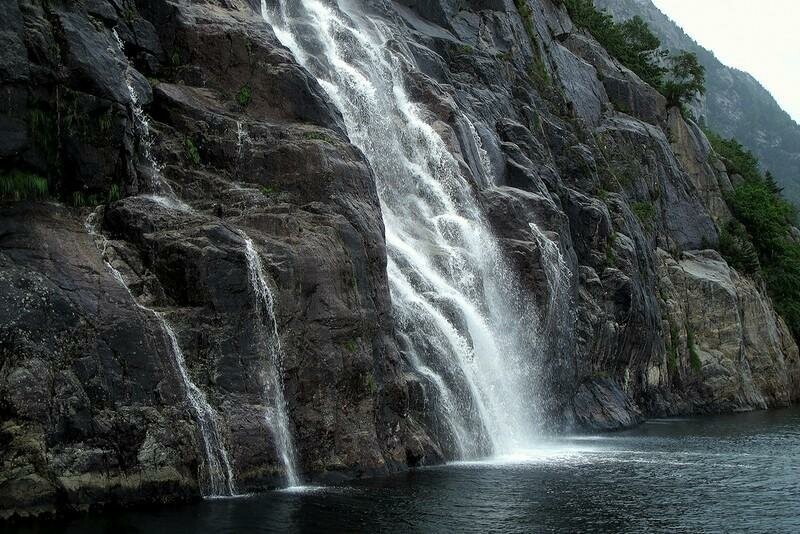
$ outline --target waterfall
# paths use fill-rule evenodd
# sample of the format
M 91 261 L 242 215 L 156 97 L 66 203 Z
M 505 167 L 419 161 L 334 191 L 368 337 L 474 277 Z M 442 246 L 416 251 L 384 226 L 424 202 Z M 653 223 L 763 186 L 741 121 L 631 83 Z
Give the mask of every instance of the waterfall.
M 480 166 L 479 170 L 483 178 L 490 184 L 494 184 L 492 167 L 488 152 L 483 146 L 483 142 L 473 122 L 464 114 L 464 119 L 470 132 L 475 148 L 477 152 Z
M 412 54 L 390 33 L 382 19 L 367 16 L 354 0 L 272 0 L 272 10 L 262 1 L 263 16 L 282 42 L 317 80 L 342 113 L 350 139 L 365 154 L 375 174 L 386 233 L 390 292 L 399 330 L 408 342 L 403 356 L 436 399 L 438 417 L 445 421 L 442 440 L 450 445 L 451 453 L 464 459 L 485 454 L 505 454 L 529 447 L 539 434 L 535 385 L 539 353 L 538 320 L 531 304 L 519 293 L 518 286 L 467 180 L 460 172 L 459 164 L 431 123 L 428 111 L 410 99 L 405 89 L 404 76 L 415 69 Z M 490 172 L 488 159 L 473 125 L 474 139 L 484 172 Z
M 556 321 L 563 320 L 565 314 L 570 312 L 563 303 L 569 303 L 570 280 L 571 272 L 564 256 L 556 242 L 550 238 L 534 223 L 528 223 L 539 247 L 541 256 L 541 264 L 545 272 L 549 293 L 546 330 L 550 329 Z
M 296 455 L 290 431 L 282 379 L 282 349 L 274 309 L 274 300 L 264 272 L 261 260 L 251 239 L 244 232 L 240 232 L 245 242 L 245 254 L 248 266 L 249 279 L 252 291 L 256 300 L 255 307 L 259 325 L 259 348 L 269 356 L 267 373 L 265 377 L 266 395 L 272 402 L 265 415 L 265 419 L 284 467 L 289 487 L 298 487 L 300 483 L 296 467 Z
M 120 55 L 125 66 L 125 80 L 130 99 L 130 107 L 133 120 L 135 136 L 139 147 L 141 157 L 145 160 L 152 173 L 148 181 L 148 187 L 153 194 L 147 196 L 156 202 L 168 208 L 186 211 L 191 211 L 190 207 L 179 199 L 170 185 L 164 180 L 162 172 L 163 168 L 153 154 L 153 138 L 150 125 L 150 121 L 141 104 L 139 96 L 134 87 L 134 83 L 130 65 L 124 52 L 124 45 L 115 28 L 111 30 L 117 48 L 116 52 Z
M 246 146 L 250 141 L 249 135 L 245 126 L 242 122 L 237 120 L 236 122 L 237 132 L 237 163 L 240 163 Z
M 234 476 L 216 414 L 203 392 L 190 378 L 183 353 L 174 330 L 167 320 L 163 313 L 140 304 L 129 288 L 122 275 L 107 259 L 107 240 L 97 229 L 96 213 L 92 213 L 86 220 L 86 229 L 95 242 L 106 266 L 116 279 L 126 290 L 138 308 L 155 317 L 160 325 L 192 411 L 201 437 L 203 464 L 200 471 L 205 474 L 200 478 L 205 479 L 201 489 L 205 497 L 230 496 L 237 494 Z

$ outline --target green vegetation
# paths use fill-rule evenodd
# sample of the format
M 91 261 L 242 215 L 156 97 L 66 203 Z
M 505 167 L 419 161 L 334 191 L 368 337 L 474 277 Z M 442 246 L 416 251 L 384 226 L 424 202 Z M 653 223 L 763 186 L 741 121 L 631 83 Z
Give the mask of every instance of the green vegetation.
M 474 49 L 471 45 L 467 44 L 460 44 L 451 46 L 451 49 L 454 54 L 469 55 L 473 54 Z
M 186 157 L 190 162 L 197 166 L 201 164 L 201 160 L 199 152 L 197 147 L 191 138 L 187 137 L 184 142 L 184 149 Z
M 98 124 L 99 134 L 103 136 L 107 136 L 111 134 L 113 123 L 114 116 L 111 107 L 106 112 L 99 116 L 97 120 Z
M 48 183 L 46 179 L 37 175 L 18 171 L 14 171 L 7 174 L 0 174 L 0 200 L 22 201 L 23 200 L 40 200 L 48 197 Z
M 698 95 L 705 94 L 705 68 L 700 64 L 695 54 L 684 51 L 670 58 L 671 66 L 668 72 L 668 76 L 661 89 L 667 100 L 668 107 L 682 107 L 690 102 Z
M 536 35 L 532 12 L 526 0 L 514 0 L 518 12 L 522 20 L 524 28 L 529 39 L 531 45 L 534 50 L 538 50 Z
M 330 144 L 333 144 L 333 140 L 327 135 L 321 132 L 315 131 L 308 131 L 303 133 L 303 138 L 309 140 L 315 140 L 323 142 Z
M 757 181 L 761 176 L 758 166 L 759 162 L 755 156 L 734 139 L 725 139 L 718 135 L 714 132 L 706 129 L 704 132 L 708 138 L 717 155 L 721 157 L 729 174 L 737 174 L 742 176 L 745 180 L 752 181 Z
M 612 232 L 608 237 L 605 246 L 605 266 L 608 267 L 615 268 L 617 264 L 617 257 L 615 252 L 614 247 L 617 237 L 616 233 Z
M 346 350 L 351 353 L 355 353 L 357 350 L 357 343 L 353 340 L 347 340 L 343 345 Z
M 749 236 L 745 227 L 736 220 L 730 221 L 721 229 L 719 239 L 719 246 L 721 254 L 725 257 L 727 262 L 738 271 L 747 274 L 754 274 L 759 272 L 761 267 L 758 256 L 758 253 Z
M 370 395 L 374 395 L 377 390 L 377 387 L 372 373 L 368 372 L 363 374 L 363 382 L 364 388 Z
M 648 202 L 632 202 L 630 205 L 632 211 L 639 220 L 644 228 L 648 230 L 652 228 L 653 222 L 655 219 L 655 209 L 652 203 Z
M 575 24 L 588 30 L 607 51 L 646 82 L 657 88 L 661 86 L 663 77 L 666 71 L 661 65 L 661 60 L 666 56 L 666 52 L 660 49 L 660 40 L 652 33 L 644 20 L 637 16 L 622 23 L 616 23 L 610 14 L 596 9 L 592 0 L 564 0 L 564 4 Z
M 249 85 L 244 85 L 239 90 L 236 95 L 236 100 L 240 107 L 245 108 L 250 102 L 252 98 L 252 91 Z
M 630 115 L 631 111 L 629 107 L 624 102 L 620 101 L 612 101 L 611 103 L 615 110 L 618 112 L 624 113 Z
M 137 16 L 137 13 L 133 7 L 128 6 L 124 8 L 123 14 L 123 18 L 131 25 L 136 18 Z
M 607 51 L 642 79 L 665 95 L 669 106 L 677 106 L 682 108 L 698 94 L 705 94 L 705 70 L 694 53 L 682 52 L 668 59 L 668 52 L 662 49 L 660 41 L 652 32 L 646 22 L 638 16 L 621 23 L 615 22 L 610 14 L 596 9 L 592 0 L 563 0 L 573 22 L 577 25 L 588 30 Z
M 539 91 L 545 91 L 549 89 L 551 80 L 536 37 L 536 31 L 532 12 L 526 0 L 515 0 L 515 5 L 522 21 L 534 57 L 532 63 L 527 67 L 527 76 Z
M 120 200 L 121 196 L 120 189 L 117 184 L 112 184 L 107 196 L 107 203 L 112 203 Z
M 796 225 L 796 214 L 794 209 L 781 195 L 781 191 L 769 173 L 762 174 L 758 165 L 758 159 L 733 139 L 724 139 L 709 131 L 708 136 L 714 149 L 723 160 L 729 173 L 740 175 L 743 179 L 726 198 L 728 204 L 736 220 L 724 227 L 720 239 L 720 251 L 729 263 L 736 268 L 759 277 L 763 280 L 779 314 L 785 319 L 795 337 L 800 339 L 800 246 L 791 237 L 792 226 Z
M 268 186 L 263 186 L 259 189 L 263 195 L 268 196 L 274 193 L 274 189 L 272 187 Z
M 48 109 L 44 108 L 34 107 L 29 112 L 29 127 L 31 138 L 36 148 L 40 150 L 46 158 L 49 165 L 58 172 L 60 165 L 58 150 L 58 139 L 59 125 L 56 113 Z
M 496 57 L 501 60 L 507 62 L 511 62 L 513 59 L 513 52 L 510 48 L 508 51 L 500 53 L 497 54 Z
M 86 195 L 80 191 L 75 191 L 72 193 L 71 202 L 74 208 L 93 207 L 98 205 L 102 203 L 101 202 L 96 194 Z
M 529 78 L 539 90 L 545 89 L 550 82 L 550 78 L 543 60 L 539 57 L 537 57 L 528 68 L 527 73 Z

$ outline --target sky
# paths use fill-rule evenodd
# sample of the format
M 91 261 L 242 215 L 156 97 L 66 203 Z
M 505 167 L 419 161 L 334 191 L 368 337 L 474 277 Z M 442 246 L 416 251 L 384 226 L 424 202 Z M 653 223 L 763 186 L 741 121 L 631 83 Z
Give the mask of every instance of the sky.
M 717 58 L 727 65 L 748 72 L 761 82 L 773 95 L 784 110 L 788 112 L 796 122 L 800 123 L 800 0 L 652 0 L 656 5 L 702 46 L 713 51 Z

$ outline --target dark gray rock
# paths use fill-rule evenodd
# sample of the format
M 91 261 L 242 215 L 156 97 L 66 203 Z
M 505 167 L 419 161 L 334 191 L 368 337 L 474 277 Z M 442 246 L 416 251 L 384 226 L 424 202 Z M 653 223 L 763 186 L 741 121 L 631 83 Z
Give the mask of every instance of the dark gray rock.
M 583 428 L 608 431 L 628 428 L 637 425 L 643 421 L 641 412 L 631 397 L 621 390 L 617 384 L 606 379 L 595 379 L 581 384 L 577 391 L 574 401 L 575 417 L 576 422 Z
M 0 279 L 3 314 L 0 323 L 0 394 L 3 415 L 0 431 L 4 445 L 0 460 L 0 509 L 4 518 L 13 513 L 23 517 L 55 512 L 65 506 L 80 509 L 105 502 L 152 503 L 191 499 L 197 492 L 194 468 L 198 461 L 194 427 L 169 358 L 166 341 L 155 318 L 136 307 L 131 297 L 103 264 L 93 241 L 74 212 L 52 204 L 4 206 L 0 223 Z M 153 448 L 153 457 L 144 452 L 147 447 Z

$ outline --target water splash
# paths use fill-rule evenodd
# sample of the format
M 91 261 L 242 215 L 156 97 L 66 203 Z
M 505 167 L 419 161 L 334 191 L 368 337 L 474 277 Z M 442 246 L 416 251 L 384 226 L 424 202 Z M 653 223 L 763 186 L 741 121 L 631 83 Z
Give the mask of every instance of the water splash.
M 290 431 L 282 380 L 282 358 L 283 354 L 274 309 L 274 300 L 265 275 L 261 260 L 252 240 L 242 231 L 240 233 L 245 242 L 245 251 L 251 288 L 256 299 L 256 313 L 261 327 L 259 345 L 269 356 L 269 368 L 265 377 L 267 399 L 273 399 L 265 417 L 285 470 L 289 487 L 300 487 L 300 482 L 296 466 L 296 453 Z
M 526 446 L 538 436 L 534 378 L 537 373 L 537 316 L 518 286 L 458 164 L 428 119 L 430 113 L 407 97 L 403 76 L 415 68 L 412 54 L 388 30 L 380 19 L 364 16 L 365 9 L 347 10 L 353 1 L 277 0 L 276 8 L 270 11 L 262 1 L 263 15 L 281 41 L 314 76 L 343 114 L 350 139 L 367 157 L 375 173 L 386 233 L 390 292 L 400 328 L 411 343 L 406 355 L 410 365 L 440 393 L 439 413 L 447 422 L 448 432 L 457 443 L 455 454 L 465 457 L 513 451 Z
M 233 496 L 237 494 L 235 479 L 216 413 L 208 402 L 204 393 L 190 378 L 183 353 L 174 330 L 163 313 L 140 304 L 129 288 L 122 275 L 110 262 L 107 257 L 108 240 L 98 229 L 97 216 L 96 212 L 89 215 L 85 223 L 85 228 L 94 241 L 107 268 L 128 293 L 135 304 L 139 309 L 155 317 L 159 323 L 169 347 L 176 370 L 179 376 L 197 424 L 202 443 L 201 490 L 206 497 Z

